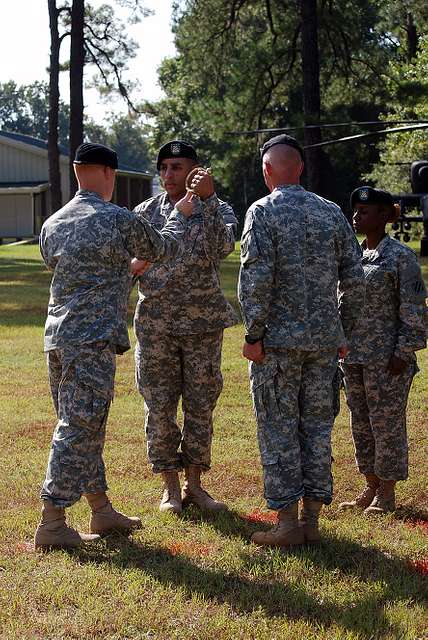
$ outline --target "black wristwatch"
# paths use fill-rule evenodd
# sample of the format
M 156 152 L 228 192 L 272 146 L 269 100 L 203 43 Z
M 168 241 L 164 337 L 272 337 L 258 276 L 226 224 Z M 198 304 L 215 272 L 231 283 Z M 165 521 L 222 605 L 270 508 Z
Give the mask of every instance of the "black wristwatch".
M 248 334 L 246 334 L 245 337 L 245 342 L 252 345 L 262 340 L 262 338 L 257 338 Z

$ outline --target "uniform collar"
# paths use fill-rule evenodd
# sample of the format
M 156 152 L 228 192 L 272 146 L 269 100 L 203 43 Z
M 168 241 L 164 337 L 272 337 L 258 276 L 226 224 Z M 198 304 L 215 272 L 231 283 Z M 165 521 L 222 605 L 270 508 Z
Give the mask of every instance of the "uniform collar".
M 287 189 L 287 190 L 291 189 L 296 190 L 303 190 L 303 186 L 299 184 L 281 184 L 283 185 L 278 185 L 273 191 L 277 190 L 281 190 L 282 191 Z
M 173 207 L 170 201 L 169 200 L 167 192 L 166 191 L 161 195 L 160 202 L 160 213 L 166 218 L 168 218 L 173 209 Z
M 390 236 L 387 233 L 384 238 L 380 241 L 376 248 L 369 250 L 366 245 L 366 240 L 362 240 L 361 247 L 363 251 L 363 256 L 366 261 L 374 261 L 378 259 L 382 255 L 389 244 L 390 244 L 391 240 Z
M 83 189 L 79 189 L 76 193 L 76 196 L 91 197 L 97 198 L 98 199 L 104 202 L 104 201 L 100 194 L 96 192 L 88 190 Z

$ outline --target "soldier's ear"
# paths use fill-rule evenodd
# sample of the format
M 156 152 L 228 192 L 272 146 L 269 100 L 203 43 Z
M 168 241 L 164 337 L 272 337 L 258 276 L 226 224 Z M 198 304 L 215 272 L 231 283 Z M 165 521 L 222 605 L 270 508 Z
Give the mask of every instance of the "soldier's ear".
M 384 223 L 385 224 L 390 221 L 389 219 L 391 215 L 391 207 L 383 205 L 380 205 L 378 211 Z
M 270 176 L 272 175 L 273 171 L 273 167 L 269 160 L 265 160 L 263 164 L 263 168 L 267 175 Z

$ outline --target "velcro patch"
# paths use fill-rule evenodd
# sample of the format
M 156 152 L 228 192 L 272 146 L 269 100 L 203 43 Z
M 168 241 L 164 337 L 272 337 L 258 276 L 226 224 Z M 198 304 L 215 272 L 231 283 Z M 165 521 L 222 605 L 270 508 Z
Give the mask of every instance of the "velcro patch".
M 259 257 L 259 252 L 257 242 L 255 237 L 253 233 L 250 229 L 246 234 L 241 241 L 241 264 L 245 267 L 257 261 Z

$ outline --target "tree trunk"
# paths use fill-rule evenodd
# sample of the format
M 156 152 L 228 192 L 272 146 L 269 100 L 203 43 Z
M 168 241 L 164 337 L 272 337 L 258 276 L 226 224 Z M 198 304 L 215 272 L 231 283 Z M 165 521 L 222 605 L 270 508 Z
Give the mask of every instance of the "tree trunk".
M 70 121 L 69 134 L 70 156 L 70 197 L 72 197 L 77 187 L 72 164 L 75 156 L 76 149 L 83 141 L 83 112 L 84 108 L 83 99 L 83 78 L 85 51 L 84 46 L 84 0 L 73 0 L 71 14 L 71 40 L 70 63 Z
M 302 54 L 303 96 L 303 106 L 305 125 L 317 125 L 320 121 L 320 79 L 318 38 L 317 0 L 300 0 L 302 27 L 301 35 L 302 39 Z M 307 149 L 305 153 L 305 160 L 307 184 L 308 189 L 317 193 L 322 193 L 322 155 L 320 149 Z M 321 142 L 321 130 L 317 127 L 305 130 L 304 139 L 305 146 Z
M 51 45 L 50 50 L 49 87 L 49 104 L 48 127 L 48 156 L 49 172 L 50 194 L 50 213 L 53 213 L 62 207 L 61 179 L 58 139 L 59 84 L 59 62 L 60 42 L 58 26 L 58 18 L 59 12 L 56 6 L 56 0 L 48 0 Z
M 418 43 L 418 36 L 416 26 L 414 22 L 412 13 L 407 13 L 407 22 L 406 26 L 407 40 L 407 56 L 408 62 L 412 62 L 412 60 L 416 57 L 417 53 Z

